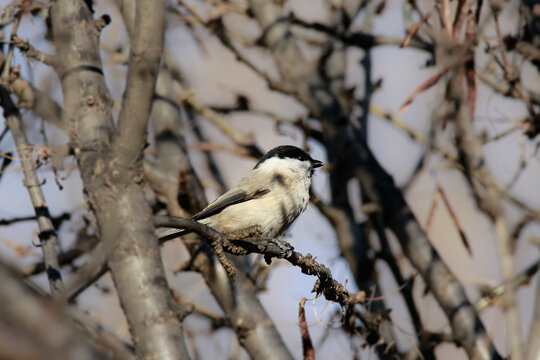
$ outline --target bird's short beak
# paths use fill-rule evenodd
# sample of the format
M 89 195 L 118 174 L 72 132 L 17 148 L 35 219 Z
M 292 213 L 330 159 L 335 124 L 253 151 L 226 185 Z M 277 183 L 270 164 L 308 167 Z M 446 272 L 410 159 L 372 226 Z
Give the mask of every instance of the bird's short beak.
M 312 163 L 312 167 L 315 168 L 321 167 L 325 164 L 321 161 L 317 160 L 312 160 L 311 163 Z

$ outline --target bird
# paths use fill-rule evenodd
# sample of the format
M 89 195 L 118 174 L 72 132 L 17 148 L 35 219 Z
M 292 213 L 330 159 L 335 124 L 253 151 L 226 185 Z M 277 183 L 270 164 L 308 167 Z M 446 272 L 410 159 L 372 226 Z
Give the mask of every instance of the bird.
M 315 169 L 323 166 L 323 162 L 314 159 L 305 151 L 295 146 L 289 145 L 281 145 L 270 150 L 262 157 L 251 171 L 233 187 L 191 218 L 224 234 L 233 233 L 256 227 L 259 231 L 261 238 L 275 240 L 286 231 L 289 227 L 306 208 L 310 197 L 310 187 Z M 175 235 L 179 236 L 189 232 L 184 231 Z M 283 242 L 276 243 L 282 248 Z

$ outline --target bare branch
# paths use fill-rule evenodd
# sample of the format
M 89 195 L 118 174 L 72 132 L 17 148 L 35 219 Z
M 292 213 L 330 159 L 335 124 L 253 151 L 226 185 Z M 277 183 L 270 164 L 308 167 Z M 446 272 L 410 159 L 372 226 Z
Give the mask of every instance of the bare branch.
M 19 112 L 11 100 L 10 95 L 5 87 L 0 86 L 0 99 L 4 112 L 4 117 L 14 139 L 22 166 L 25 178 L 24 183 L 29 193 L 36 216 L 39 229 L 39 236 L 49 283 L 53 297 L 59 299 L 63 298 L 64 287 L 60 270 L 57 253 L 59 246 L 59 242 L 57 236 L 41 186 L 42 184 L 37 177 L 36 170 L 32 155 L 32 149 L 28 142 Z
M 66 298 L 69 302 L 73 302 L 79 294 L 80 294 L 85 290 L 106 274 L 109 269 L 107 262 L 107 258 L 102 244 L 98 244 L 89 255 L 88 259 L 84 265 L 74 274 L 66 285 Z
M 118 121 L 118 135 L 113 144 L 113 150 L 119 162 L 119 166 L 129 168 L 135 166 L 141 159 L 141 154 L 146 142 L 146 132 L 159 65 L 163 50 L 163 37 L 165 26 L 165 5 L 163 1 L 150 3 L 143 1 L 136 1 L 135 27 L 130 35 L 131 43 L 126 87 L 122 107 Z
M 86 254 L 96 246 L 98 242 L 98 238 L 94 236 L 86 236 L 78 241 L 73 247 L 68 250 L 59 253 L 58 256 L 59 265 L 64 266 L 70 264 L 72 264 L 74 260 L 85 254 Z M 46 267 L 44 262 L 39 262 L 27 265 L 22 269 L 22 274 L 25 276 L 30 276 L 38 274 L 44 271 Z
M 237 253 L 239 247 L 249 253 L 259 253 L 271 257 L 283 258 L 284 254 L 280 247 L 273 243 L 264 239 L 259 239 L 253 238 L 253 230 L 246 229 L 246 237 L 231 238 L 205 225 L 193 220 L 168 216 L 155 216 L 155 223 L 156 227 L 171 227 L 193 231 L 209 240 L 212 243 L 221 243 L 225 250 L 232 253 Z M 356 304 L 363 302 L 365 298 L 365 293 L 351 294 L 346 290 L 345 286 L 336 281 L 332 276 L 331 271 L 326 266 L 315 261 L 310 253 L 305 256 L 297 252 L 293 251 L 291 255 L 284 258 L 292 264 L 301 268 L 302 272 L 309 275 L 317 276 L 318 280 L 314 287 L 313 292 L 323 294 L 328 300 L 337 302 L 346 308 L 352 307 Z M 175 237 L 180 233 L 173 233 L 160 238 L 160 243 Z

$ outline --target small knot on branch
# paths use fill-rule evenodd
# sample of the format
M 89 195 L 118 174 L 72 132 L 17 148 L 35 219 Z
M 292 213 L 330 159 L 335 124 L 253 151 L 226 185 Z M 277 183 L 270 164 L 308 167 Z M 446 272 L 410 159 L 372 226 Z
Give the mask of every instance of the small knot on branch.
M 101 16 L 95 21 L 95 26 L 98 33 L 99 35 L 103 29 L 108 25 L 111 23 L 111 17 L 107 14 L 105 14 Z
M 50 55 L 44 53 L 34 47 L 28 42 L 16 36 L 12 36 L 11 41 L 12 45 L 19 49 L 23 56 L 27 58 L 33 59 L 42 63 L 50 66 L 54 66 L 54 57 Z

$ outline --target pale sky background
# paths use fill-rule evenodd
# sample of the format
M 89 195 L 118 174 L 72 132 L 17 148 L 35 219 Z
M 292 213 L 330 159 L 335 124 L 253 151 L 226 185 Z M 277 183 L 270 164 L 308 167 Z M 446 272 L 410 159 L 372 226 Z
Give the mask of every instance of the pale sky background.
M 502 279 L 497 244 L 489 220 L 479 213 L 463 176 L 434 157 L 429 162 L 431 172 L 424 173 L 405 196 L 421 224 L 425 223 L 435 190 L 436 178 L 443 187 L 471 244 L 473 256 L 468 255 L 444 206 L 440 202 L 430 233 L 431 242 L 465 286 L 472 302 L 478 298 L 477 285 L 497 285 Z M 170 15 L 166 44 L 176 57 L 189 85 L 199 99 L 210 105 L 232 105 L 237 95 L 246 95 L 257 109 L 291 119 L 306 115 L 301 106 L 291 99 L 269 91 L 262 80 L 234 60 L 233 56 L 203 31 L 198 31 L 196 40 L 174 16 Z M 410 93 L 438 69 L 425 67 L 427 55 L 416 50 L 382 47 L 372 50 L 372 79 L 384 78 L 382 88 L 373 96 L 372 104 L 394 114 Z M 316 278 L 307 276 L 285 262 L 277 262 L 268 281 L 268 290 L 260 294 L 260 299 L 296 358 L 301 358 L 301 344 L 297 318 L 301 297 L 312 298 L 311 290 Z M 511 192 L 535 209 L 540 209 L 540 168 L 538 154 L 533 155 L 537 141 L 531 142 L 517 132 L 484 147 L 487 162 L 498 181 L 504 185 L 511 182 L 523 152 L 529 163 Z M 333 275 L 351 291 L 357 291 L 347 265 L 340 257 L 333 231 L 326 221 L 311 204 L 291 228 L 287 240 L 301 253 L 310 253 L 332 270 Z M 371 116 L 369 126 L 369 143 L 377 158 L 398 184 L 403 184 L 411 173 L 423 149 L 385 121 Z M 77 215 L 73 221 L 63 225 L 59 232 L 63 249 L 68 249 L 74 238 L 74 233 L 82 224 L 81 216 L 85 212 L 79 175 L 76 169 L 62 182 L 64 191 L 58 190 L 49 166 L 38 171 L 40 178 L 47 180 L 43 187 L 52 215 L 74 210 Z M 475 125 L 490 135 L 497 134 L 512 126 L 512 122 L 497 122 L 492 119 L 518 119 L 527 113 L 520 102 L 501 98 L 479 82 Z M 113 292 L 105 295 L 94 286 L 79 297 L 78 304 L 120 337 L 129 338 L 128 330 Z M 231 114 L 226 116 L 235 128 L 255 134 L 256 142 L 264 151 L 281 144 L 302 144 L 300 135 L 289 126 L 283 128 L 297 137 L 275 135 L 273 120 L 261 115 Z M 0 179 L 0 219 L 31 215 L 34 211 L 22 182 L 22 176 L 17 162 Z M 186 329 L 193 331 L 201 359 L 222 359 L 233 350 L 231 330 L 223 329 L 214 334 L 209 332 L 207 322 L 191 314 L 186 320 Z M 378 261 L 377 268 L 381 273 L 383 293 L 388 294 L 387 305 L 393 309 L 392 318 L 396 321 L 395 332 L 401 348 L 410 348 L 414 342 L 413 330 L 401 298 L 385 264 Z M 416 131 L 426 133 L 433 112 L 442 101 L 444 88 L 435 86 L 418 98 L 400 118 Z M 20 264 L 37 260 L 14 258 L 10 242 L 30 248 L 33 241 L 37 243 L 35 222 L 26 222 L 0 228 L 0 253 L 4 259 Z M 169 284 L 183 295 L 220 314 L 220 309 L 197 273 L 174 274 L 169 272 Z M 331 314 L 340 307 L 321 298 L 305 303 L 311 337 L 316 347 L 326 328 Z M 404 38 L 400 1 L 387 1 L 387 10 L 373 21 L 373 34 Z M 440 331 L 447 321 L 431 296 L 423 296 L 424 286 L 418 276 L 414 288 L 418 307 L 429 330 Z M 352 357 L 351 342 L 336 323 L 330 336 L 316 354 L 319 359 L 348 359 Z M 253 166 L 255 161 L 217 152 L 215 158 L 229 186 L 235 185 Z M 482 312 L 482 318 L 499 351 L 506 354 L 510 348 L 503 315 L 498 307 Z M 516 271 L 522 270 L 538 259 L 538 249 L 528 241 L 529 236 L 540 236 L 540 225 L 527 225 L 516 247 Z M 97 2 L 95 14 L 110 13 L 114 22 L 103 31 L 102 41 L 110 45 L 121 45 L 125 32 L 118 14 L 107 2 Z M 107 82 L 116 102 L 121 99 L 126 66 L 114 64 L 107 53 L 102 52 Z M 522 338 L 526 339 L 533 309 L 535 277 L 531 283 L 518 291 L 519 310 L 522 321 Z M 52 96 L 61 102 L 57 78 L 44 65 L 36 64 L 31 69 L 22 65 L 23 75 L 34 79 L 40 88 L 49 81 Z M 287 3 L 297 16 L 310 20 L 324 20 L 323 0 L 295 0 Z M 22 22 L 19 34 L 41 50 L 53 52 L 43 39 L 44 26 L 40 20 Z M 362 51 L 352 49 L 348 55 L 348 85 L 358 84 L 357 93 L 362 94 L 363 72 L 356 64 L 364 56 Z M 171 270 L 186 259 L 186 250 L 178 242 L 164 246 L 163 252 L 167 270 Z M 192 158 L 202 182 L 210 185 L 207 193 L 210 201 L 219 194 L 211 185 L 211 176 L 201 161 L 202 155 L 194 150 Z M 516 29 L 515 9 L 517 1 L 512 1 L 501 15 L 502 32 Z M 246 23 L 238 14 L 226 18 L 226 22 L 256 38 L 259 30 L 253 23 Z M 526 87 L 540 89 L 539 73 L 525 62 L 521 68 Z M 328 179 L 323 171 L 314 176 L 314 192 L 328 200 Z M 459 359 L 465 356 L 463 351 L 447 344 L 436 348 L 440 359 Z M 218 144 L 233 144 L 206 120 L 201 120 L 208 137 Z M 26 113 L 25 117 L 31 142 L 40 143 L 39 124 L 28 121 L 33 118 Z M 63 144 L 67 138 L 50 126 L 46 126 L 50 143 Z M 324 160 L 323 148 L 310 141 L 313 158 Z M 0 144 L 0 152 L 15 148 L 8 135 Z M 519 218 L 515 208 L 506 208 L 511 227 Z M 98 282 L 100 287 L 114 288 L 108 275 Z M 377 356 L 369 349 L 360 351 L 362 359 L 373 359 Z M 274 76 L 276 72 L 271 61 L 263 59 L 263 63 Z M 443 133 L 446 140 L 453 137 L 452 125 Z M 252 50 L 249 55 L 260 60 L 261 54 Z M 65 170 L 73 166 L 71 158 L 65 161 Z M 24 63 L 16 50 L 15 64 Z M 47 289 L 46 279 L 41 277 L 37 281 Z M 479 63 L 485 60 L 484 54 L 476 54 Z M 391 236 L 396 251 L 400 251 L 396 240 Z M 360 342 L 356 338 L 353 345 L 358 349 Z M 40 248 L 32 248 L 33 253 L 40 254 Z

